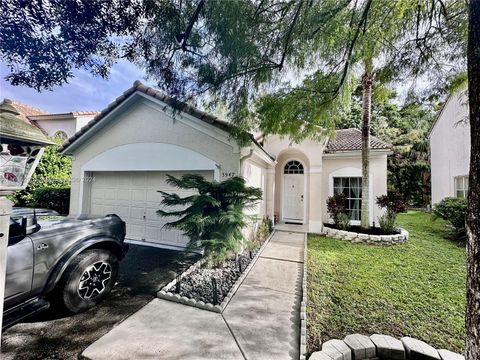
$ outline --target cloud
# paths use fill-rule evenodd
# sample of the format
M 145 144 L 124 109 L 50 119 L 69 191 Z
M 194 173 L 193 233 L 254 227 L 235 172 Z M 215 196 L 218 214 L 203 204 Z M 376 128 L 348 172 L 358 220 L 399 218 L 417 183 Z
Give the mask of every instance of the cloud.
M 51 113 L 61 113 L 73 111 L 90 110 L 100 110 L 104 108 L 124 91 L 132 86 L 133 82 L 138 79 L 145 80 L 145 72 L 132 63 L 125 61 L 121 61 L 112 67 L 110 75 L 108 79 L 103 79 L 95 76 L 84 70 L 76 70 L 73 77 L 68 83 L 61 86 L 57 86 L 51 91 L 47 90 L 40 92 L 25 86 L 11 86 L 4 78 L 8 72 L 8 68 L 4 64 L 0 64 L 0 99 L 9 98 L 22 102 Z

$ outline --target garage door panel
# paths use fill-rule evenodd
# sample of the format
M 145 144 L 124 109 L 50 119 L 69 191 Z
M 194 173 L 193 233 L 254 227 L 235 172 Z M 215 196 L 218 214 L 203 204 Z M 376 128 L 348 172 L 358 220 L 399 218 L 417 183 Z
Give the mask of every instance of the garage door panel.
M 174 217 L 163 218 L 157 215 L 156 211 L 161 208 L 162 195 L 157 190 L 161 190 L 170 193 L 176 193 L 182 197 L 192 195 L 194 191 L 179 190 L 167 184 L 167 177 L 165 172 L 98 172 L 94 174 L 95 180 L 92 184 L 91 197 L 91 215 L 105 215 L 111 213 L 117 213 L 127 224 L 127 239 L 140 240 L 150 243 L 180 247 L 185 247 L 189 240 L 178 230 L 163 228 L 164 224 L 175 219 Z M 213 179 L 213 171 L 195 172 L 210 180 Z M 176 177 L 182 176 L 186 172 L 173 172 L 170 174 Z
M 145 200 L 145 189 L 132 189 L 131 192 L 131 200 L 133 201 L 144 202 Z

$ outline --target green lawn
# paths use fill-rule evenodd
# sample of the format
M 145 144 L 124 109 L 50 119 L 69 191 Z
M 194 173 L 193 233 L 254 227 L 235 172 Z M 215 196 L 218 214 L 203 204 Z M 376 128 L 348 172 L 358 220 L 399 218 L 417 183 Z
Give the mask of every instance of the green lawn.
M 407 244 L 385 247 L 349 243 L 339 240 L 309 234 L 308 243 L 308 294 L 307 317 L 309 351 L 316 351 L 319 347 L 319 342 L 334 338 L 342 339 L 345 335 L 358 332 L 368 335 L 375 333 L 389 334 L 396 337 L 411 336 L 427 342 L 438 348 L 445 348 L 458 352 L 463 352 L 466 265 L 465 248 L 447 239 L 444 223 L 440 221 L 432 222 L 430 214 L 419 212 L 411 212 L 399 215 L 399 225 L 410 231 L 410 238 Z

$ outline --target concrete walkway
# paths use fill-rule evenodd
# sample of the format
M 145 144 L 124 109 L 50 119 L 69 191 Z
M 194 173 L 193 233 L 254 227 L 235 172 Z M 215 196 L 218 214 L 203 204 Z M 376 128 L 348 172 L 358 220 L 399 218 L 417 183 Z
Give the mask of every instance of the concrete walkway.
M 85 358 L 94 360 L 113 359 L 253 359 L 299 359 L 301 287 L 303 272 L 304 233 L 277 231 L 264 249 L 256 263 L 227 306 L 222 314 L 215 313 L 161 299 L 155 299 L 87 348 L 82 354 Z

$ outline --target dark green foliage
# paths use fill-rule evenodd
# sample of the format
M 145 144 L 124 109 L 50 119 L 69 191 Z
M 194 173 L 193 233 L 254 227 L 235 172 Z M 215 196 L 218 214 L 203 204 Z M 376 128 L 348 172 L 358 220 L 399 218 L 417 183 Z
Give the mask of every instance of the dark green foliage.
M 26 189 L 22 191 L 18 191 L 11 196 L 12 201 L 14 202 L 16 206 L 33 207 L 33 194 L 36 189 L 45 187 L 50 188 L 64 188 L 70 186 L 71 178 L 71 157 L 62 155 L 58 151 L 60 143 L 59 139 L 52 139 L 58 144 L 56 145 L 47 146 L 37 167 Z
M 70 195 L 70 187 L 39 187 L 34 190 L 32 194 L 32 199 L 28 206 L 35 208 L 45 208 L 57 211 L 60 215 L 66 215 L 69 213 Z
M 428 132 L 433 124 L 438 110 L 441 104 L 423 97 L 410 96 L 407 102 L 401 107 L 396 100 L 396 93 L 390 90 L 381 84 L 375 84 L 373 93 L 372 116 L 372 134 L 393 145 L 393 154 L 388 157 L 388 189 L 400 191 L 406 203 L 412 206 L 426 206 L 430 201 L 430 170 Z M 361 128 L 361 104 L 360 89 L 358 86 L 352 98 L 351 106 L 348 110 L 342 113 L 339 128 Z
M 441 218 L 447 221 L 452 227 L 454 231 L 455 236 L 461 238 L 465 237 L 465 231 L 467 204 L 467 200 L 463 198 L 446 198 L 434 205 L 433 210 L 434 219 Z
M 162 191 L 158 191 L 163 195 L 162 206 L 177 208 L 173 210 L 158 210 L 157 214 L 164 217 L 175 217 L 175 219 L 167 223 L 165 227 L 178 229 L 190 238 L 188 250 L 203 248 L 205 257 L 209 265 L 218 265 L 231 256 L 239 251 L 244 239 L 242 231 L 247 225 L 248 217 L 243 211 L 253 206 L 263 197 L 260 189 L 246 186 L 245 180 L 240 177 L 233 177 L 222 182 L 208 181 L 197 175 L 185 175 L 179 178 L 168 175 L 167 183 L 183 190 L 195 190 L 198 194 L 182 197 L 175 193 L 170 194 Z
M 397 233 L 397 227 L 396 223 L 397 213 L 387 209 L 386 213 L 379 217 L 379 223 L 380 227 L 384 234 L 388 235 Z
M 402 194 L 395 190 L 390 190 L 386 195 L 382 195 L 377 197 L 376 201 L 377 205 L 381 208 L 385 208 L 387 211 L 378 219 L 380 227 L 385 234 L 393 234 L 397 232 L 396 219 L 398 213 L 406 212 L 406 205 L 403 199 Z
M 25 85 L 39 90 L 50 89 L 55 85 L 61 85 L 69 80 L 73 75 L 73 69 L 88 69 L 93 75 L 107 77 L 111 66 L 117 60 L 129 56 L 133 39 L 124 37 L 140 32 L 141 27 L 140 23 L 145 15 L 144 6 L 150 1 L 134 0 L 51 0 L 45 1 L 5 0 L 0 2 L 0 52 L 3 61 L 11 71 L 5 78 L 14 85 Z
M 399 213 L 406 212 L 406 205 L 401 194 L 397 190 L 388 191 L 386 195 L 382 195 L 377 197 L 376 201 L 377 205 L 381 208 L 386 208 L 389 212 L 397 214 Z
M 346 209 L 346 198 L 344 194 L 340 193 L 341 194 L 336 194 L 327 198 L 327 211 L 337 226 L 339 225 L 339 215 L 342 214 L 346 214 L 347 210 Z

